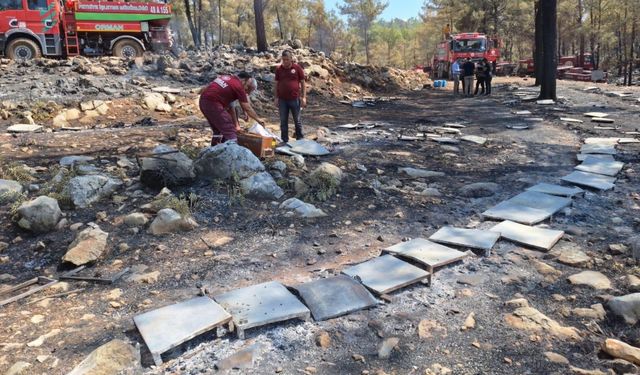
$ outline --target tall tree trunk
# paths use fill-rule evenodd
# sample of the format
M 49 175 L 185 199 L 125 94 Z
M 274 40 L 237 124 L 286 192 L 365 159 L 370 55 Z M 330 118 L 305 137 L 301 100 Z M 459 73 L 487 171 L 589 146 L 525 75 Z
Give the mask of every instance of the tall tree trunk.
M 266 36 L 265 26 L 264 21 L 264 9 L 263 0 L 254 0 L 254 7 L 255 21 L 256 31 L 257 47 L 259 52 L 267 51 L 268 47 Z
M 196 28 L 192 14 L 190 0 L 184 0 L 185 10 L 185 14 L 188 21 L 188 22 L 195 48 L 198 49 L 200 46 L 199 36 L 197 28 Z
M 634 19 L 632 23 L 630 46 L 628 74 L 628 86 L 632 85 L 633 72 L 634 66 L 634 52 L 635 52 L 634 48 L 636 41 L 636 37 L 637 19 L 635 15 L 634 14 Z
M 542 78 L 543 54 L 544 45 L 543 44 L 543 26 L 542 19 L 541 2 L 545 0 L 538 0 L 535 4 L 535 37 L 534 52 L 535 86 L 541 85 Z
M 557 0 L 540 0 L 540 10 L 542 14 L 541 20 L 544 27 L 542 31 L 543 47 L 543 67 L 540 96 L 541 99 L 557 99 L 556 92 L 557 55 L 556 50 L 558 36 L 557 31 Z
M 577 18 L 579 37 L 579 49 L 578 62 L 578 66 L 583 67 L 584 65 L 585 43 L 585 34 L 583 28 L 583 24 L 582 20 L 583 16 L 583 0 L 578 0 L 578 18 Z
M 222 0 L 218 0 L 218 28 L 219 26 L 218 35 L 218 44 L 221 45 L 223 44 L 223 29 L 222 4 Z
M 275 7 L 276 15 L 279 31 L 280 36 L 280 40 L 284 41 L 284 33 L 280 15 L 279 8 L 276 3 Z
M 366 62 L 367 65 L 370 65 L 370 61 L 369 42 L 369 31 L 367 26 L 365 26 L 364 29 L 364 42 L 365 46 Z

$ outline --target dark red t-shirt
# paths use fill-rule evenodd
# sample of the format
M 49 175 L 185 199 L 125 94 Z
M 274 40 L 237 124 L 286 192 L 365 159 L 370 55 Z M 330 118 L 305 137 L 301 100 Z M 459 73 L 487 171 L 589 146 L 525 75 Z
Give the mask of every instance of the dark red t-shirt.
M 228 107 L 231 102 L 238 100 L 241 102 L 248 102 L 248 98 L 241 81 L 238 77 L 229 75 L 221 75 L 214 80 L 205 90 L 202 94 L 202 97 L 207 100 L 221 103 L 224 107 Z
M 286 100 L 294 100 L 300 97 L 300 82 L 305 80 L 304 69 L 297 64 L 293 63 L 291 67 L 287 69 L 281 65 L 277 67 L 275 74 L 275 79 L 277 82 L 277 92 L 278 98 Z

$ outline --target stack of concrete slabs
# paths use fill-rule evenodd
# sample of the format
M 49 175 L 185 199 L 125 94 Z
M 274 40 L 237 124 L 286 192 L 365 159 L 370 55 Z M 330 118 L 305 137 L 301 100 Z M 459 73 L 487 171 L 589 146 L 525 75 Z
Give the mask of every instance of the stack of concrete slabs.
M 576 185 L 589 187 L 600 190 L 609 190 L 614 188 L 616 179 L 612 177 L 602 175 L 579 171 L 575 171 L 570 174 L 566 176 L 562 177 L 562 180 Z
M 375 306 L 379 303 L 372 294 L 361 284 L 349 276 L 343 275 L 339 275 L 329 278 L 316 280 L 306 283 L 298 285 L 294 287 L 310 310 L 313 317 L 316 321 L 320 321 L 333 318 L 363 309 Z
M 458 250 L 421 238 L 417 238 L 406 242 L 402 242 L 382 250 L 400 257 L 411 259 L 428 267 L 430 273 L 435 268 L 443 266 L 461 260 L 467 256 L 467 254 Z
M 440 229 L 429 238 L 429 240 L 446 244 L 485 250 L 491 250 L 501 235 L 497 233 L 484 230 L 459 228 L 458 228 L 447 226 Z
M 602 144 L 593 143 L 589 144 L 584 144 L 581 146 L 580 153 L 587 154 L 606 154 L 613 155 L 617 154 L 617 152 L 614 145 L 608 144 Z
M 544 183 L 539 183 L 535 185 L 526 189 L 528 191 L 533 191 L 541 193 L 559 196 L 568 197 L 573 197 L 584 193 L 584 190 L 577 187 L 568 187 L 559 185 Z
M 217 303 L 205 296 L 192 299 L 179 303 L 167 306 L 138 315 L 133 318 L 134 322 L 151 353 L 156 365 L 162 365 L 161 354 L 201 334 L 231 321 L 232 316 Z
M 429 277 L 429 273 L 424 270 L 390 255 L 384 255 L 345 269 L 342 272 L 347 275 L 360 280 L 366 287 L 378 294 L 385 294 L 396 290 L 420 281 Z
M 624 163 L 617 161 L 603 160 L 599 158 L 594 158 L 590 156 L 586 158 L 581 164 L 575 167 L 575 169 L 585 172 L 600 174 L 608 176 L 615 176 L 623 169 Z
M 309 320 L 310 316 L 310 310 L 303 304 L 284 286 L 277 282 L 273 281 L 238 289 L 213 297 L 217 302 L 232 314 L 238 337 L 243 340 L 245 330 L 252 328 L 297 318 L 305 320 Z
M 546 251 L 550 250 L 560 239 L 564 235 L 563 231 L 541 228 L 533 227 L 509 221 L 504 221 L 491 228 L 490 231 L 500 233 L 501 237 L 523 245 Z

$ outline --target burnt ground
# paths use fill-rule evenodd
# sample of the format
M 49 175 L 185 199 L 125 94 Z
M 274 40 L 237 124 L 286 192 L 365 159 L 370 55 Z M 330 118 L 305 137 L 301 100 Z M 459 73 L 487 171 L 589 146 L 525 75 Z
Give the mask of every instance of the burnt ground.
M 149 373 L 216 373 L 214 363 L 253 343 L 258 344 L 253 365 L 233 373 L 259 374 L 280 373 L 356 374 L 380 371 L 392 374 L 440 373 L 432 366 L 439 364 L 458 374 L 568 374 L 569 366 L 549 362 L 542 353 L 551 351 L 564 355 L 574 367 L 605 370 L 612 366 L 598 349 L 605 338 L 612 337 L 640 346 L 640 332 L 609 314 L 601 321 L 574 316 L 567 310 L 604 302 L 607 295 L 627 294 L 624 276 L 640 272 L 630 254 L 610 255 L 608 244 L 628 243 L 639 227 L 638 165 L 640 145 L 620 145 L 618 159 L 626 163 L 613 192 L 589 191 L 546 225 L 568 232 L 555 247 L 578 247 L 594 259 L 588 266 L 609 276 L 615 288 L 604 292 L 570 285 L 565 278 L 584 269 L 559 264 L 551 254 L 526 249 L 500 240 L 490 254 L 479 253 L 437 273 L 433 287 L 419 284 L 391 294 L 391 300 L 371 309 L 323 322 L 291 322 L 247 331 L 247 340 L 237 340 L 232 333 L 218 338 L 208 333 L 166 354 L 163 367 L 155 369 L 131 318 L 137 314 L 196 296 L 199 284 L 208 287 L 210 295 L 274 279 L 291 285 L 338 273 L 344 267 L 379 255 L 381 249 L 407 238 L 428 237 L 443 225 L 486 228 L 495 223 L 482 221 L 481 212 L 539 182 L 556 183 L 577 164 L 575 155 L 585 137 L 616 136 L 639 127 L 637 102 L 581 90 L 587 85 L 573 82 L 559 82 L 560 104 L 544 107 L 533 102 L 507 106 L 501 102 L 513 98 L 513 84 L 526 86 L 529 82 L 496 79 L 494 97 L 457 99 L 447 91 L 424 90 L 395 93 L 400 99 L 362 110 L 339 104 L 337 99 L 314 97 L 304 115 L 307 136 L 333 139 L 333 154 L 320 158 L 306 158 L 307 171 L 326 161 L 340 166 L 346 174 L 338 194 L 325 202 L 313 202 L 329 216 L 311 221 L 288 217 L 271 202 L 256 203 L 231 195 L 224 184 L 215 186 L 200 184 L 174 190 L 175 195 L 194 193 L 199 197 L 191 209 L 200 227 L 189 233 L 156 237 L 143 231 L 136 234 L 122 224 L 122 217 L 152 200 L 157 191 L 146 189 L 136 181 L 137 170 L 115 167 L 119 156 L 126 155 L 131 159 L 161 143 L 197 148 L 206 145 L 210 134 L 200 117 L 159 116 L 152 126 L 127 126 L 142 117 L 125 110 L 113 116 L 126 127 L 1 137 L 3 159 L 23 162 L 37 171 L 35 183 L 45 184 L 61 156 L 85 154 L 99 158 L 95 164 L 128 177 L 127 187 L 111 200 L 83 210 L 65 210 L 69 223 L 97 222 L 109 235 L 108 253 L 89 272 L 108 276 L 128 266 L 161 272 L 156 282 L 141 284 L 121 280 L 110 286 L 73 282 L 68 287 L 85 289 L 77 294 L 26 305 L 29 299 L 0 308 L 0 372 L 19 360 L 31 363 L 29 373 L 65 374 L 96 347 L 118 337 L 142 344 L 143 364 Z M 56 275 L 63 271 L 59 261 L 76 234 L 68 228 L 37 237 L 12 225 L 8 206 L 2 209 L 0 240 L 11 244 L 1 255 L 0 273 L 16 277 L 3 283 L 14 284 L 39 275 Z M 556 338 L 545 332 L 519 330 L 506 325 L 504 316 L 514 310 L 503 303 L 517 297 L 525 297 L 531 306 L 563 325 L 577 327 L 583 336 L 577 341 Z M 467 120 L 463 134 L 488 137 L 485 146 L 462 142 L 453 148 L 428 141 L 398 141 L 398 134 L 414 135 L 420 126 L 434 126 Z M 497 194 L 482 198 L 463 197 L 458 189 L 473 182 L 497 182 L 501 187 Z M 581 113 L 594 109 L 610 112 L 619 130 L 598 130 Z M 514 110 L 529 110 L 542 119 L 527 130 L 509 130 L 505 125 L 523 123 Z M 397 172 L 400 166 L 445 172 L 443 177 L 412 179 Z M 378 346 L 387 336 L 401 339 L 389 359 L 378 359 Z M 369 130 L 341 130 L 336 125 L 370 120 L 389 123 Z M 555 277 L 540 275 L 532 265 L 534 259 L 543 261 L 560 271 Z M 315 334 L 325 330 L 332 339 L 327 349 L 316 345 Z M 469 313 L 476 313 L 477 328 L 461 332 L 460 328 Z M 233 240 L 210 251 L 200 238 L 213 242 L 226 236 Z M 426 338 L 418 336 L 418 325 L 423 320 L 433 321 Z M 36 347 L 26 344 L 57 329 L 61 330 Z M 427 186 L 437 188 L 443 195 L 434 197 L 418 194 Z M 303 176 L 307 173 L 288 163 L 288 176 Z M 585 119 L 584 124 L 563 124 L 558 117 Z M 115 287 L 123 290 L 119 298 L 108 297 Z M 287 198 L 295 195 L 291 186 L 287 187 Z M 364 361 L 355 361 L 353 355 L 363 355 Z M 268 116 L 272 122 L 277 119 L 273 111 Z M 601 90 L 617 90 L 602 84 Z

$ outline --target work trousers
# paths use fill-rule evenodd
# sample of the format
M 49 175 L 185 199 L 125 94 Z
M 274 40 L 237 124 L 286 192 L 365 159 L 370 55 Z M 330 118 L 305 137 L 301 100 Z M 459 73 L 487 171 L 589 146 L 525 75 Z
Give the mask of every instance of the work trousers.
M 201 97 L 199 103 L 200 110 L 208 121 L 213 133 L 211 144 L 213 146 L 219 143 L 230 141 L 237 141 L 237 134 L 235 125 L 231 116 L 221 103 L 213 101 L 209 101 Z
M 492 77 L 490 76 L 486 78 L 485 79 L 485 83 L 486 89 L 485 93 L 486 95 L 490 95 L 491 93 L 491 89 Z
M 479 89 L 480 87 L 481 89 L 480 93 L 482 96 L 485 92 L 485 78 L 483 77 L 478 77 L 477 80 L 475 88 L 474 95 L 478 95 Z
M 289 112 L 292 115 L 295 126 L 295 137 L 297 140 L 305 138 L 303 136 L 301 120 L 300 116 L 301 108 L 300 100 L 298 99 L 290 100 L 278 99 L 279 107 L 280 123 L 281 133 L 281 137 L 283 142 L 288 142 L 289 138 L 288 130 L 289 120 Z
M 454 88 L 453 90 L 455 94 L 459 94 L 460 90 L 460 75 L 458 74 L 453 74 Z
M 472 89 L 473 85 L 474 77 L 473 75 L 469 76 L 465 76 L 464 79 L 464 94 L 467 96 L 471 96 Z

